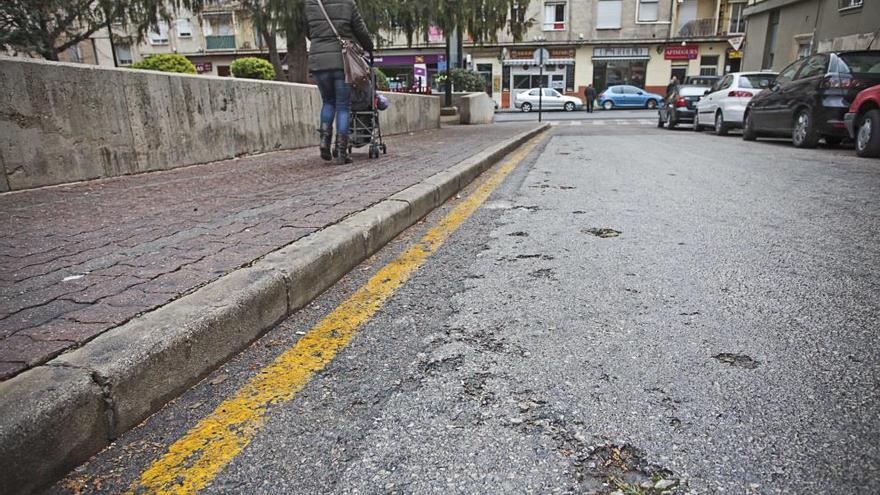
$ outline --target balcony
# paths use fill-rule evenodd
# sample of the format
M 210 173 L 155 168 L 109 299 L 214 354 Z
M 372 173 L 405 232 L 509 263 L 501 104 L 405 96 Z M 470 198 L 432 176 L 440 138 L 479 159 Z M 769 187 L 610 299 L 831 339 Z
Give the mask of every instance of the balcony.
M 236 48 L 234 35 L 205 35 L 206 43 L 206 50 L 233 50 Z
M 681 26 L 677 34 L 677 37 L 688 38 L 711 37 L 716 36 L 716 18 L 704 18 L 702 19 L 696 19 L 688 21 Z

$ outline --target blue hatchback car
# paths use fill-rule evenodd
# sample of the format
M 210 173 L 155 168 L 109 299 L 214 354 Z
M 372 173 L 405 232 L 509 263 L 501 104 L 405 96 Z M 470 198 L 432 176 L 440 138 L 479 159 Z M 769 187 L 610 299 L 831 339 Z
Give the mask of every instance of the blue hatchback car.
M 651 93 L 635 86 L 627 85 L 617 85 L 609 87 L 598 96 L 598 100 L 599 106 L 606 110 L 610 110 L 619 107 L 632 107 L 654 109 L 661 105 L 663 100 L 662 96 L 657 94 Z

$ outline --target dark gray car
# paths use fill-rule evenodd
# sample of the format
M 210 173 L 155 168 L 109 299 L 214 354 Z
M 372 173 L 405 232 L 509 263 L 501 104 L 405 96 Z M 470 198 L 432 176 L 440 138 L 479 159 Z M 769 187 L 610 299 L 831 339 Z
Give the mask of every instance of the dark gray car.
M 667 96 L 664 106 L 658 110 L 658 127 L 664 127 L 664 124 L 668 129 L 672 129 L 681 123 L 687 123 L 692 124 L 696 113 L 696 104 L 707 91 L 706 86 L 686 85 L 682 85 L 674 88 L 672 92 Z

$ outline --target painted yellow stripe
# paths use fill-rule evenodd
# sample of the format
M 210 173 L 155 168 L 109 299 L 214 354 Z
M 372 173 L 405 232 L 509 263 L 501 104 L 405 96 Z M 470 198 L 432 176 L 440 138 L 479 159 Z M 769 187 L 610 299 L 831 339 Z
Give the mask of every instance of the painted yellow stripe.
M 171 446 L 166 453 L 152 464 L 131 487 L 128 493 L 192 494 L 202 489 L 234 458 L 250 443 L 263 423 L 269 406 L 292 399 L 308 382 L 315 373 L 325 367 L 343 347 L 349 343 L 360 326 L 370 319 L 393 294 L 489 196 L 492 192 L 538 143 L 542 136 L 538 135 L 515 152 L 474 191 L 416 243 L 370 278 L 368 282 L 311 329 L 293 347 L 282 354 L 247 383 L 233 396 L 227 399 Z

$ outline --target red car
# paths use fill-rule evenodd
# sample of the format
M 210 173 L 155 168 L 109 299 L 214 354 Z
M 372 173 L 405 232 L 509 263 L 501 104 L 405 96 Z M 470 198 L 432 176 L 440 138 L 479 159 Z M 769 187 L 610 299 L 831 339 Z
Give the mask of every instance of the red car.
M 844 121 L 850 136 L 855 140 L 857 154 L 861 157 L 880 157 L 880 84 L 861 91 L 853 101 L 848 111 L 845 115 Z

